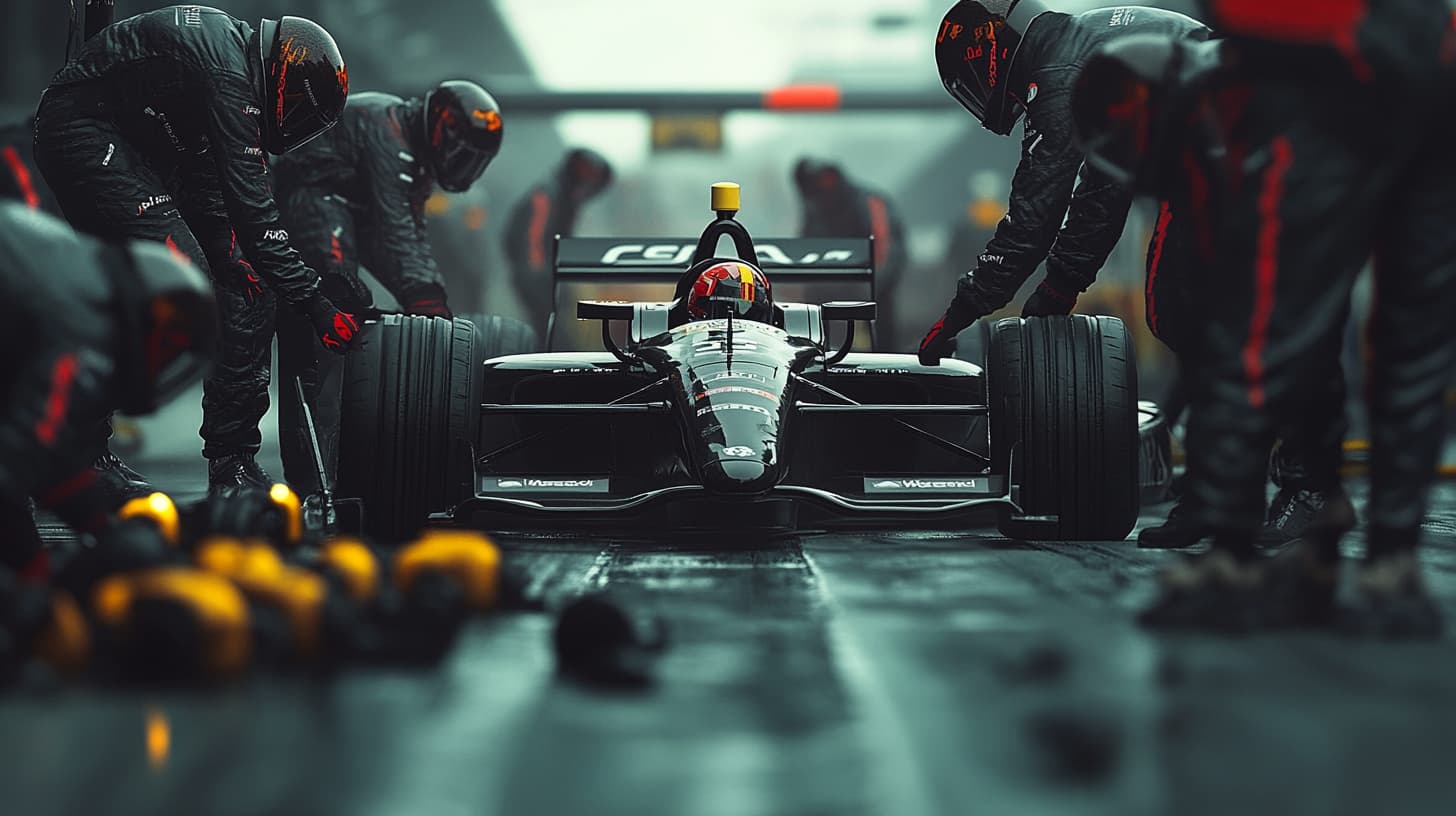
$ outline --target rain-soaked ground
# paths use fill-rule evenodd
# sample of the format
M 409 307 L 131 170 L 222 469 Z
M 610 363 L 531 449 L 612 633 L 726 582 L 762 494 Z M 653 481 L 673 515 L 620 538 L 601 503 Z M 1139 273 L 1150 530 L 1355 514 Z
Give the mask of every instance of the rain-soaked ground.
M 1321 632 L 1238 638 L 1149 634 L 1131 623 L 1163 554 L 1139 551 L 1131 542 L 1031 545 L 1008 542 L 987 529 L 958 534 L 807 535 L 791 541 L 708 548 L 685 539 L 655 545 L 603 538 L 515 538 L 501 541 L 537 593 L 556 603 L 594 587 L 610 587 L 669 620 L 672 642 L 650 691 L 597 692 L 557 679 L 550 647 L 551 617 L 541 612 L 504 614 L 472 624 L 448 661 L 436 670 L 359 670 L 327 679 L 257 677 L 217 691 L 152 693 L 75 687 L 11 691 L 0 698 L 0 814 L 429 814 L 733 814 L 1360 814 L 1456 814 L 1456 662 L 1453 642 L 1382 645 Z M 1456 622 L 1456 485 L 1446 483 L 1428 522 L 1430 577 L 1450 619 Z M 153 456 L 137 460 L 166 488 L 198 490 L 202 483 L 189 438 L 151 441 Z M 165 718 L 171 737 L 163 759 L 146 748 L 147 719 Z

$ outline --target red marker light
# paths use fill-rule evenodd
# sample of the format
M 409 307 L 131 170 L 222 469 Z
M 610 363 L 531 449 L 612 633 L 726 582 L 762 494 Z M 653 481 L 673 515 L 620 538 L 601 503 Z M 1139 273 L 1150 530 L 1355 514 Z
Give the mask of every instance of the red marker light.
M 841 106 L 842 95 L 838 87 L 831 85 L 791 85 L 767 91 L 763 96 L 763 108 L 767 110 L 836 110 Z

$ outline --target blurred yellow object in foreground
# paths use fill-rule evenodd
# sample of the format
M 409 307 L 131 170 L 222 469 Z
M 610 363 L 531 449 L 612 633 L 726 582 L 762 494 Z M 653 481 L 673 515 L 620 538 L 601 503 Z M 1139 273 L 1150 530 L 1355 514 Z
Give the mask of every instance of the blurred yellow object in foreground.
M 165 766 L 170 753 L 171 743 L 170 725 L 164 713 L 157 709 L 151 709 L 147 712 L 145 727 L 145 741 L 148 763 L 153 770 L 160 770 Z

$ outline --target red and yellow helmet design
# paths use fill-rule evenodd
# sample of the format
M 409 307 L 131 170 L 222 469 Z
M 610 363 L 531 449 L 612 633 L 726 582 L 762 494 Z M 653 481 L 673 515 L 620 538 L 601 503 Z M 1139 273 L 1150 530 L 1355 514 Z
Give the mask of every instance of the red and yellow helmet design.
M 688 297 L 687 310 L 692 319 L 726 318 L 731 313 L 733 317 L 773 324 L 774 314 L 770 282 L 761 270 L 744 261 L 718 263 L 703 271 L 696 280 Z

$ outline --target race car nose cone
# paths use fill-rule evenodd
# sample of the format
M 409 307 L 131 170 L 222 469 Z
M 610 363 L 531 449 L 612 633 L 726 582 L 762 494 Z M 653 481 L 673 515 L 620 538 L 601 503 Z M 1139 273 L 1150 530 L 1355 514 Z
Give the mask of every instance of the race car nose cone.
M 703 485 L 713 491 L 725 493 L 752 493 L 763 492 L 772 486 L 771 473 L 763 462 L 746 459 L 729 459 L 708 463 L 703 469 Z

